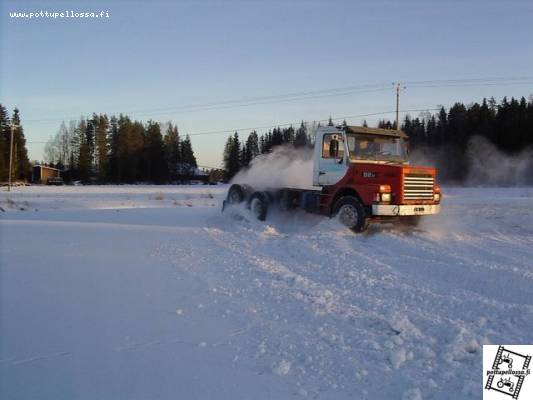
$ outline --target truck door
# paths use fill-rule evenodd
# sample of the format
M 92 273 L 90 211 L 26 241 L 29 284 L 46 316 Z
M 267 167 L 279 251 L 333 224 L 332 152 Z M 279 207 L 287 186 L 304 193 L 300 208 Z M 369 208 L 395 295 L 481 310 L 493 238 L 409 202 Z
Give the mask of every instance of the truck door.
M 346 174 L 347 168 L 347 164 L 345 154 L 345 145 L 341 135 L 336 133 L 327 133 L 322 136 L 322 148 L 319 161 L 318 162 L 318 184 L 322 186 L 327 185 L 332 185 L 338 182 Z

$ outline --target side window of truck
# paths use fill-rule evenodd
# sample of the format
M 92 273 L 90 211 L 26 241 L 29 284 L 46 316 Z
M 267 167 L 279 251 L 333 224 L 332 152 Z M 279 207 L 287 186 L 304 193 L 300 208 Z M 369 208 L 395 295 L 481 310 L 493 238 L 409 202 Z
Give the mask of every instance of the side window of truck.
M 337 134 L 327 134 L 323 136 L 322 158 L 329 158 L 342 159 L 344 155 L 344 150 L 342 142 L 339 139 Z

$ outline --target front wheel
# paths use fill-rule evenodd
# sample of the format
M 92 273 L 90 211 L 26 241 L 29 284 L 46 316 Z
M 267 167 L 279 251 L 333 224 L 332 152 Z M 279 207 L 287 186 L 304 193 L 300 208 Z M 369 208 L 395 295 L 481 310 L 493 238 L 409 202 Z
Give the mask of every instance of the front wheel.
M 366 211 L 359 199 L 354 196 L 343 196 L 337 200 L 334 206 L 334 214 L 342 224 L 357 233 L 364 232 L 367 228 L 369 223 L 369 219 Z

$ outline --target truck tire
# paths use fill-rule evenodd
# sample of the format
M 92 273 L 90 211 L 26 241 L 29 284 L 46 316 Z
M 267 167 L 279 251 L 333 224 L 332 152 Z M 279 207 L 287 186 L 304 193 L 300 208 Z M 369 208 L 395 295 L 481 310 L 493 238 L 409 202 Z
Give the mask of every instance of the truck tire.
M 269 198 L 267 194 L 263 192 L 256 192 L 251 195 L 248 205 L 252 213 L 257 219 L 261 221 L 265 221 L 267 216 L 269 203 Z
M 365 208 L 357 197 L 348 195 L 342 197 L 337 200 L 334 206 L 334 211 L 333 215 L 339 218 L 339 221 L 344 225 L 356 233 L 361 233 L 367 229 L 369 221 Z
M 234 184 L 229 188 L 227 196 L 227 203 L 231 205 L 233 205 L 241 203 L 245 200 L 245 192 L 242 186 L 238 184 Z

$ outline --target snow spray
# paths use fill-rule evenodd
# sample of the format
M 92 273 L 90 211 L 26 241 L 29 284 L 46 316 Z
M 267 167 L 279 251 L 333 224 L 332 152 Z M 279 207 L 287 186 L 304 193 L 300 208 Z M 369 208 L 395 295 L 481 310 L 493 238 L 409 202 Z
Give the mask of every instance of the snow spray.
M 490 186 L 514 186 L 529 185 L 533 184 L 533 149 L 527 149 L 523 150 L 519 153 L 512 155 L 505 154 L 484 137 L 474 136 L 469 142 L 467 150 L 467 154 L 469 163 L 469 172 L 467 178 L 466 183 L 471 186 L 485 185 Z
M 282 145 L 274 148 L 272 152 L 260 155 L 254 158 L 247 169 L 242 170 L 233 178 L 232 183 L 247 184 L 259 189 L 290 187 L 293 188 L 311 188 L 313 181 L 313 150 L 309 148 L 296 149 L 291 145 Z

